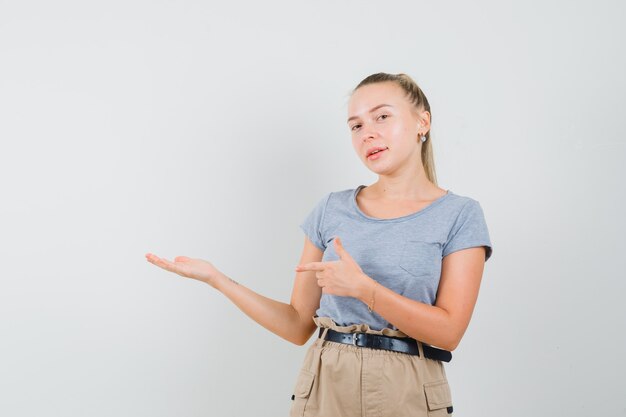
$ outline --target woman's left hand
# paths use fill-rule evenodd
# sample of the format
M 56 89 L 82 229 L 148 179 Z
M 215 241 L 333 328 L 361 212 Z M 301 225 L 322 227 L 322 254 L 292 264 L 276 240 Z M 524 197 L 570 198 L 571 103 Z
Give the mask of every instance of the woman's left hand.
M 335 250 L 340 259 L 336 261 L 320 262 L 312 262 L 296 266 L 296 272 L 307 271 L 315 271 L 318 283 L 324 293 L 342 296 L 349 296 L 357 298 L 364 288 L 372 279 L 365 274 L 357 263 L 344 248 L 339 237 L 335 237 L 333 242 Z

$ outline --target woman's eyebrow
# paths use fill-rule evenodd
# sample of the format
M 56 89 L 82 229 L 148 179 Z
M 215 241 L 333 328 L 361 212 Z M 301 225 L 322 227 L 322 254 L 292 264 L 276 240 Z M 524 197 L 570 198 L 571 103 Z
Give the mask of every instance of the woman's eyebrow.
M 373 112 L 378 109 L 385 106 L 392 107 L 394 106 L 387 104 L 380 104 L 376 106 L 369 110 L 370 113 Z M 352 116 L 347 119 L 348 124 L 351 120 L 352 120 L 358 117 L 356 116 Z

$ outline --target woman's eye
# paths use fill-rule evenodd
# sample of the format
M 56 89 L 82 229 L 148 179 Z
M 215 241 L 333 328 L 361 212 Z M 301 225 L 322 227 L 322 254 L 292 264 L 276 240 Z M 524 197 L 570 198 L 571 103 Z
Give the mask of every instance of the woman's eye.
M 385 118 L 389 117 L 388 116 L 387 114 L 381 114 L 379 117 L 379 119 L 384 117 Z
M 351 130 L 353 131 L 361 125 L 357 124 L 353 126 L 352 126 Z

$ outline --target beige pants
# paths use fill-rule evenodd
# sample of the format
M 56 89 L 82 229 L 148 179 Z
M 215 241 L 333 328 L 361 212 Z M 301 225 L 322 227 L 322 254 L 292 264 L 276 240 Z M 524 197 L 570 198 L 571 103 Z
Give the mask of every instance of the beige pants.
M 291 417 L 446 417 L 450 415 L 447 408 L 452 406 L 451 395 L 443 363 L 438 360 L 424 358 L 422 344 L 418 341 L 420 356 L 384 350 L 361 347 L 323 340 L 315 333 L 315 340 L 307 350 L 303 364 L 296 381 L 290 414 Z M 318 327 L 327 328 L 342 332 L 364 332 L 399 337 L 407 337 L 403 332 L 387 328 L 380 330 L 371 330 L 367 324 L 339 326 L 327 317 L 312 317 Z

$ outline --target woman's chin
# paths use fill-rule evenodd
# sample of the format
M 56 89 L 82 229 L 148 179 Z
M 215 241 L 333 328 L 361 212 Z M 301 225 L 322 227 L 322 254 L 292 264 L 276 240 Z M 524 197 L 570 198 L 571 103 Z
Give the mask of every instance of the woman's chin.
M 388 164 L 381 164 L 379 165 L 368 165 L 367 167 L 370 171 L 379 175 L 389 175 L 395 171 L 393 167 Z

